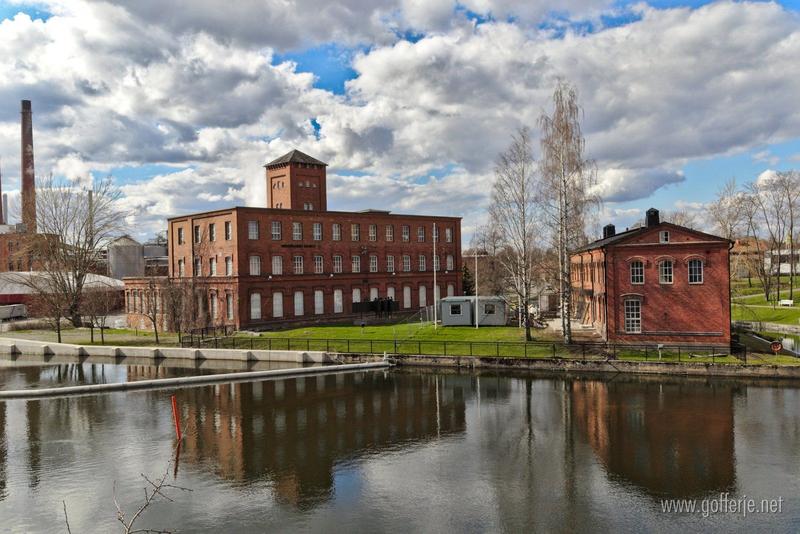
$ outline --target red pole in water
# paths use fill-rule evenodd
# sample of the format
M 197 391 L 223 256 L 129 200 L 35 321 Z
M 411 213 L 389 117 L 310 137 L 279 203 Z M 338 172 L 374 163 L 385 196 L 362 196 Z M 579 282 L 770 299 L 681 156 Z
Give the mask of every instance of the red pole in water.
M 180 441 L 182 437 L 180 426 L 180 418 L 177 406 L 177 403 L 175 395 L 171 395 L 172 410 L 177 440 Z

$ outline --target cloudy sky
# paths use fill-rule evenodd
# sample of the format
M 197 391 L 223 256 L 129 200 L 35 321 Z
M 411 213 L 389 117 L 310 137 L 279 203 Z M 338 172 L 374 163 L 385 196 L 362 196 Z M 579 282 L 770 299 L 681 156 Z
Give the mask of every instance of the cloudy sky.
M 535 127 L 559 77 L 575 83 L 583 106 L 587 154 L 597 162 L 606 220 L 627 227 L 648 208 L 701 210 L 728 177 L 749 182 L 766 170 L 800 167 L 800 4 L 796 2 L 686 2 L 624 3 L 601 0 L 337 0 L 171 0 L 0 0 L 0 150 L 4 190 L 14 199 L 19 187 L 19 100 L 33 100 L 37 175 L 52 173 L 80 181 L 111 174 L 123 190 L 127 207 L 135 211 L 134 233 L 143 239 L 163 228 L 166 216 L 233 205 L 265 206 L 264 163 L 295 147 L 329 163 L 329 208 L 334 209 L 389 208 L 396 212 L 462 215 L 465 238 L 482 221 L 491 185 L 493 163 L 517 126 Z

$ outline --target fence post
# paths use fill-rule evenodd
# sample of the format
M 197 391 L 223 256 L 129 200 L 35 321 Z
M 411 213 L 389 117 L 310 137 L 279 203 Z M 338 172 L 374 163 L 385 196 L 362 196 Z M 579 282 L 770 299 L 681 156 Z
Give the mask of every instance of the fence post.
M 553 343 L 552 346 L 552 357 L 555 358 L 556 358 L 556 350 L 555 343 Z
M 472 356 L 473 356 L 473 343 L 471 342 L 469 342 L 469 355 Z
M 397 339 L 395 338 L 393 343 L 394 349 L 394 354 L 399 354 L 398 352 Z
M 681 360 L 681 348 L 679 345 L 678 350 L 678 362 L 682 361 Z
M 496 342 L 496 357 L 499 357 L 499 342 Z
M 371 354 L 374 353 L 373 344 L 373 340 L 370 340 L 370 352 Z
M 350 353 L 350 339 L 347 339 L 347 352 Z
M 528 345 L 527 341 L 524 345 L 524 357 L 527 358 L 528 356 L 527 352 L 528 346 Z
M 422 354 L 421 347 L 421 343 L 422 342 L 418 341 L 418 349 L 417 354 L 420 355 Z
M 307 338 L 307 349 L 305 350 L 309 351 L 310 349 L 310 339 Z
M 445 340 L 443 343 L 444 350 L 444 354 L 446 357 L 447 353 L 447 343 Z

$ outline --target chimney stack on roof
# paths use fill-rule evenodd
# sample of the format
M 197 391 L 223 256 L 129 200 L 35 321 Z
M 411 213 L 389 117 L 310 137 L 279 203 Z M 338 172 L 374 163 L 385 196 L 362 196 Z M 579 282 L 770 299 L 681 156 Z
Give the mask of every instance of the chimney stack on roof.
M 658 210 L 654 208 L 650 208 L 646 213 L 646 226 L 651 227 L 656 226 L 660 224 L 659 214 Z
M 615 234 L 615 225 L 611 224 L 609 224 L 603 227 L 603 239 L 610 238 L 608 237 L 613 237 Z
M 33 148 L 32 117 L 31 100 L 21 100 L 21 187 L 22 221 L 27 232 L 36 233 L 36 201 Z

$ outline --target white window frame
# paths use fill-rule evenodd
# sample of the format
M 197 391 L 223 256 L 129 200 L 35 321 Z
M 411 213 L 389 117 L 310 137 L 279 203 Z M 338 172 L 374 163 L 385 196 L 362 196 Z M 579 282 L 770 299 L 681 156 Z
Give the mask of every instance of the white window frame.
M 258 255 L 249 255 L 249 275 L 254 276 L 260 276 L 261 272 L 261 257 Z
M 216 276 L 217 274 L 217 261 L 216 257 L 213 257 L 209 259 L 209 268 L 210 276 Z
M 279 291 L 273 293 L 272 303 L 273 305 L 273 318 L 280 318 L 284 316 L 283 303 L 283 292 Z
M 303 227 L 302 222 L 292 222 L 292 239 L 295 241 L 301 241 L 303 238 Z
M 425 228 L 424 226 L 420 226 L 418 227 L 417 236 L 417 242 L 425 242 Z
M 445 241 L 448 243 L 452 243 L 453 239 L 453 233 L 452 228 L 447 227 L 449 228 L 445 228 Z
M 225 259 L 225 275 L 228 276 L 232 276 L 233 274 L 233 266 L 232 257 L 230 256 L 226 256 Z
M 403 286 L 403 309 L 410 309 L 412 306 L 412 290 L 411 286 L 405 285 L 407 286 Z
M 304 293 L 300 290 L 296 290 L 293 296 L 293 300 L 294 316 L 304 316 Z
M 250 320 L 259 320 L 262 318 L 261 301 L 261 293 L 250 293 Z
M 696 258 L 691 258 L 687 263 L 687 280 L 690 285 L 700 285 L 704 283 L 704 263 L 702 259 Z M 693 265 L 699 265 L 699 269 L 697 272 L 693 273 Z M 699 279 L 693 281 L 692 279 L 694 273 L 695 275 L 699 275 Z
M 354 273 L 360 273 L 361 271 L 361 260 L 360 256 L 356 255 L 352 255 L 354 256 L 351 256 L 351 272 Z
M 369 260 L 369 272 L 374 273 L 378 272 L 378 256 L 376 255 L 370 255 Z
M 225 220 L 224 225 L 225 240 L 228 241 L 232 239 L 232 225 L 231 221 L 226 221 Z
M 343 313 L 343 291 L 340 289 L 334 289 L 333 294 L 334 309 L 334 313 Z
M 293 274 L 300 275 L 304 274 L 304 257 L 301 255 L 294 255 L 292 265 L 293 263 Z
M 324 314 L 324 293 L 322 289 L 314 290 L 314 314 L 319 315 Z
M 671 260 L 663 260 L 659 262 L 659 283 L 665 285 L 669 285 L 673 284 L 674 280 L 674 262 Z
M 271 261 L 272 266 L 271 270 L 273 275 L 283 275 L 282 262 L 283 257 L 279 255 L 273 255 Z
M 425 272 L 426 270 L 426 256 L 424 255 L 419 255 L 418 258 L 418 268 L 419 272 Z
M 360 241 L 360 224 L 356 223 L 352 223 L 351 226 L 351 241 L 356 242 Z
M 208 227 L 209 231 L 209 241 L 216 241 L 216 227 L 215 223 L 209 223 Z
M 281 221 L 271 221 L 271 240 L 282 240 L 282 225 Z
M 318 222 L 316 222 L 312 224 L 312 239 L 315 241 L 321 241 L 322 239 L 322 223 Z
M 394 229 L 393 225 L 389 224 L 390 225 L 386 225 L 385 229 L 386 233 L 385 238 L 387 242 L 393 242 L 394 238 Z
M 446 270 L 451 271 L 455 270 L 454 269 L 454 259 L 453 255 L 448 254 L 446 257 Z
M 371 242 L 377 241 L 377 225 L 375 224 L 370 224 L 368 227 L 368 240 Z
M 332 226 L 332 240 L 335 241 L 341 241 L 341 224 L 335 222 Z
M 664 230 L 659 232 L 659 242 L 662 243 L 669 243 L 670 241 L 670 232 L 666 230 Z
M 333 258 L 333 273 L 342 273 L 343 259 L 341 255 L 334 255 Z
M 233 295 L 230 293 L 226 293 L 226 316 L 227 320 L 234 320 L 234 314 Z
M 402 225 L 401 228 L 401 238 L 402 242 L 409 242 L 410 240 L 410 226 L 408 225 Z
M 252 221 L 248 221 L 248 240 L 259 240 L 259 226 L 258 221 L 250 220 Z
M 351 295 L 352 303 L 360 303 L 361 301 L 361 289 L 358 287 L 354 287 L 356 288 L 352 288 L 352 289 Z
M 633 285 L 643 285 L 645 281 L 644 262 L 640 260 L 633 260 L 630 264 L 630 283 Z
M 637 298 L 628 298 L 623 301 L 623 324 L 625 333 L 632 334 L 638 334 L 642 332 L 642 325 L 641 300 Z
M 403 265 L 402 264 L 403 269 L 403 272 L 410 272 L 411 270 L 411 256 L 409 255 L 403 255 L 402 259 Z
M 387 272 L 394 272 L 395 268 L 394 255 L 387 255 L 386 260 L 387 268 Z
M 324 272 L 324 257 L 321 255 L 315 255 L 314 258 L 314 273 L 317 274 L 323 274 Z

